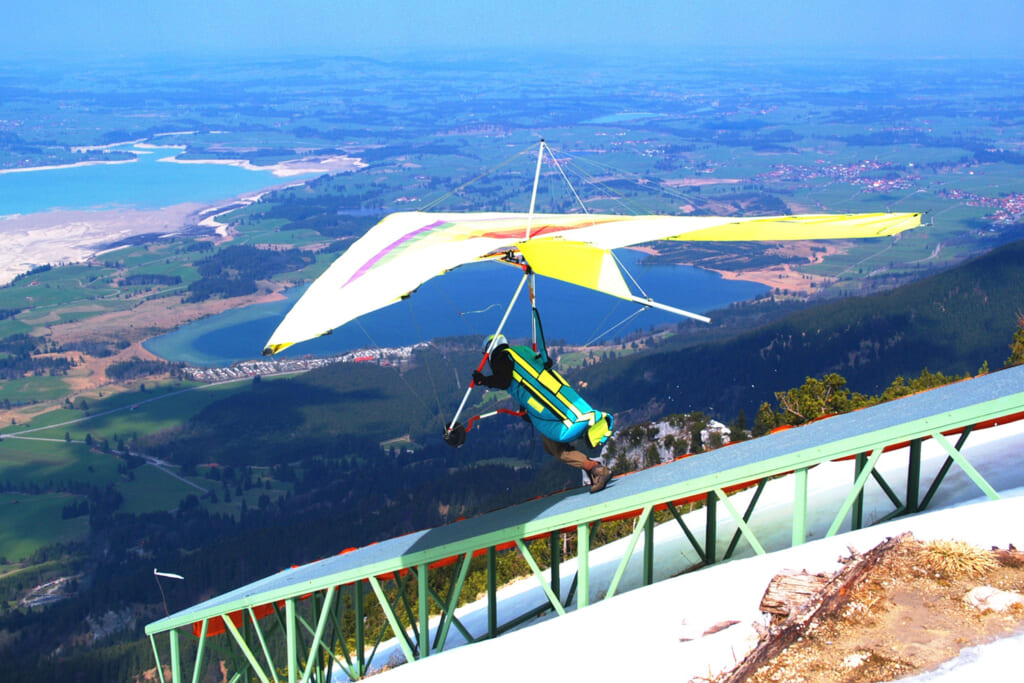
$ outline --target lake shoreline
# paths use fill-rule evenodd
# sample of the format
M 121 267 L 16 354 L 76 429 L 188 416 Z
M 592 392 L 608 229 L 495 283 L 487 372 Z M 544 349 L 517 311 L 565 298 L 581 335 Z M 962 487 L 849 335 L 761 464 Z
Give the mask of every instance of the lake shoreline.
M 136 163 L 139 159 L 122 159 L 120 160 L 96 160 L 77 162 L 66 164 L 59 164 L 39 166 L 8 168 L 0 169 L 0 175 L 19 173 L 69 169 L 101 165 L 118 165 Z
M 65 265 L 82 262 L 94 257 L 111 243 L 137 235 L 151 233 L 169 234 L 181 232 L 189 226 L 189 218 L 205 208 L 202 204 L 185 203 L 152 210 L 129 209 L 79 210 L 56 209 L 44 212 L 0 217 L 0 235 L 6 247 L 0 252 L 0 286 L 10 283 L 14 278 L 42 265 Z
M 216 217 L 238 205 L 252 203 L 267 193 L 304 182 L 300 177 L 353 172 L 365 166 L 359 158 L 346 156 L 312 157 L 288 161 L 264 167 L 255 166 L 244 160 L 180 160 L 171 152 L 183 148 L 179 145 L 160 145 L 137 141 L 109 146 L 118 148 L 133 147 L 141 157 L 135 159 L 110 161 L 95 160 L 71 164 L 0 170 L 0 178 L 7 177 L 8 187 L 0 197 L 0 232 L 6 246 L 0 253 L 0 286 L 10 283 L 17 276 L 44 265 L 65 265 L 83 262 L 96 257 L 109 244 L 142 234 L 178 234 L 197 227 L 217 233 L 221 239 L 227 238 L 226 227 L 216 221 Z M 208 169 L 218 167 L 240 168 L 244 173 L 233 171 L 216 172 L 217 179 L 225 173 L 235 173 L 233 182 L 224 183 L 226 195 L 209 200 L 175 201 L 176 197 L 193 196 L 187 184 L 160 195 L 127 198 L 127 206 L 119 206 L 113 201 L 103 207 L 103 198 L 96 198 L 97 207 L 82 206 L 84 197 L 57 197 L 53 203 L 66 202 L 72 207 L 17 211 L 26 203 L 19 201 L 25 192 L 45 197 L 51 194 L 51 178 L 41 173 L 37 179 L 9 179 L 34 171 L 54 171 L 53 182 L 68 183 L 67 173 L 78 173 L 80 168 L 140 165 L 112 176 L 105 172 L 85 171 L 90 179 L 98 172 L 110 187 L 142 176 L 151 180 L 165 177 L 170 166 L 162 161 Z M 205 186 L 211 171 L 201 172 L 201 180 L 190 181 Z M 156 158 L 150 150 L 166 149 L 169 156 Z M 264 175 L 247 175 L 255 170 Z M 145 205 L 151 202 L 157 202 L 150 209 Z M 246 184 L 258 187 L 243 189 Z
M 345 325 L 327 336 L 310 340 L 285 351 L 284 355 L 332 356 L 363 347 L 401 347 L 439 337 L 485 335 L 496 327 L 505 306 L 494 303 L 505 301 L 517 282 L 517 275 L 503 269 L 481 272 L 491 264 L 479 264 L 458 268 L 424 285 L 415 296 L 362 317 L 358 325 Z M 221 366 L 258 358 L 263 345 L 305 289 L 301 286 L 266 295 L 262 302 L 251 301 L 143 341 L 146 349 L 164 360 L 208 367 Z M 678 323 L 680 317 L 649 308 L 632 327 L 618 327 L 631 319 L 636 307 L 599 293 L 547 278 L 540 285 L 540 306 L 549 340 L 562 339 L 569 345 L 588 344 L 650 326 Z M 753 300 L 764 293 L 767 285 L 744 278 L 727 278 L 712 270 L 691 266 L 669 265 L 640 265 L 647 250 L 623 249 L 622 258 L 655 300 L 699 312 L 723 308 L 737 302 Z M 506 335 L 529 334 L 520 324 L 529 318 L 529 306 L 520 302 L 513 314 Z
M 178 155 L 170 155 L 156 160 L 160 162 L 175 164 L 209 164 L 217 166 L 229 166 L 246 170 L 270 173 L 279 178 L 287 178 L 299 175 L 347 173 L 368 167 L 367 163 L 356 157 L 340 155 L 295 159 L 262 166 L 258 166 L 247 159 L 180 159 Z M 123 164 L 137 164 L 138 158 L 108 160 L 98 159 L 67 164 L 49 164 L 42 166 L 30 166 L 0 169 L 0 176 L 12 173 L 30 173 L 42 171 L 54 171 L 91 166 L 115 166 Z M 157 144 L 137 142 L 131 144 L 144 150 L 185 150 L 186 146 L 178 144 Z M 110 146 L 123 146 L 125 142 Z

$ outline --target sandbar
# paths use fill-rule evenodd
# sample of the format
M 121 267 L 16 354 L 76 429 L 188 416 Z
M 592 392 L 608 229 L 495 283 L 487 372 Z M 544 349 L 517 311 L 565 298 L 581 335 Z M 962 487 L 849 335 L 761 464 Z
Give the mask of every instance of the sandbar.
M 55 210 L 38 213 L 0 217 L 0 238 L 4 246 L 0 253 L 0 285 L 8 283 L 19 274 L 46 264 L 55 265 L 80 262 L 94 255 L 106 245 L 136 235 L 151 233 L 177 233 L 190 223 L 190 217 L 204 207 L 199 204 L 188 203 L 152 210 L 121 209 L 103 210 Z
M 0 169 L 0 175 L 6 174 L 64 169 L 98 165 L 114 165 L 135 163 L 138 159 L 122 159 L 118 160 L 94 160 L 63 164 L 10 168 Z
M 252 171 L 268 171 L 277 177 L 292 177 L 297 175 L 351 172 L 367 166 L 360 158 L 343 156 L 310 157 L 302 159 L 285 161 L 270 165 L 263 166 L 255 165 L 244 159 L 184 159 L 174 156 L 170 156 L 159 159 L 160 162 L 166 162 L 184 164 L 212 164 L 233 166 Z

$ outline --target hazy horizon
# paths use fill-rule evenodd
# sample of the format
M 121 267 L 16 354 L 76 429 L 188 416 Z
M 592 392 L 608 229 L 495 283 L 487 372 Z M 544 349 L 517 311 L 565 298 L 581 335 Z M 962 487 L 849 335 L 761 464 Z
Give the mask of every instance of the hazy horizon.
M 44 0 L 7 7 L 7 19 L 0 28 L 0 60 L 109 60 L 184 57 L 362 56 L 385 59 L 419 55 L 452 57 L 483 51 L 550 51 L 582 56 L 605 54 L 632 56 L 706 50 L 709 57 L 731 53 L 774 58 L 786 55 L 820 59 L 938 57 L 1024 58 L 1018 32 L 1024 21 L 1024 5 L 1006 0 L 983 3 L 943 0 L 889 3 L 882 0 L 841 1 L 824 4 L 801 0 L 780 4 L 758 0 L 709 3 L 651 0 L 640 5 L 622 2 L 590 3 L 574 0 L 553 3 L 529 0 L 506 6 L 454 0 L 442 6 L 421 1 L 331 3 L 313 0 L 283 3 L 258 0 L 206 3 L 188 0 L 178 3 L 114 0 L 97 5 L 59 0 Z

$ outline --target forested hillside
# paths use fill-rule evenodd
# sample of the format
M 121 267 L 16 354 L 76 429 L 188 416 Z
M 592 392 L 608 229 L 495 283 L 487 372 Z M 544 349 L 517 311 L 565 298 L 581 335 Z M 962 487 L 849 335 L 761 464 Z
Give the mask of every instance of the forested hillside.
M 588 399 L 605 410 L 621 411 L 656 402 L 650 414 L 666 414 L 701 410 L 727 422 L 742 410 L 750 417 L 762 402 L 772 400 L 774 393 L 802 384 L 806 377 L 835 372 L 847 379 L 850 390 L 877 395 L 898 375 L 917 376 L 924 368 L 949 374 L 975 373 L 986 361 L 993 369 L 1003 366 L 1024 300 L 1024 241 L 1017 241 L 950 270 L 891 291 L 862 298 L 849 298 L 810 308 L 731 339 L 677 350 L 647 352 L 591 366 L 579 376 L 588 383 Z
M 336 363 L 289 380 L 254 382 L 250 390 L 208 406 L 181 428 L 163 433 L 142 443 L 141 450 L 181 465 L 190 472 L 200 463 L 213 462 L 233 466 L 273 465 L 315 458 L 367 457 L 380 452 L 380 442 L 407 435 L 419 442 L 442 435 L 445 416 L 457 403 L 460 389 L 456 384 L 456 368 L 464 373 L 478 361 L 478 355 L 461 352 L 442 353 L 433 349 L 416 352 L 412 368 L 402 373 L 398 368 L 370 363 Z

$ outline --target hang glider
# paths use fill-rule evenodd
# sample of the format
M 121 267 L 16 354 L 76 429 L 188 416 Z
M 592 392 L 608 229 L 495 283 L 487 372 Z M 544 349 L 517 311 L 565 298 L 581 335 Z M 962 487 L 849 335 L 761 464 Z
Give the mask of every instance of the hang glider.
M 465 213 L 400 212 L 388 215 L 358 240 L 313 283 L 286 316 L 266 344 L 263 353 L 269 356 L 293 345 L 328 333 L 354 319 L 403 299 L 428 280 L 462 265 L 489 260 L 512 262 L 535 273 L 599 291 L 646 306 L 653 306 L 707 321 L 702 317 L 634 295 L 625 280 L 610 250 L 660 240 L 685 241 L 775 241 L 867 238 L 891 236 L 920 225 L 920 213 L 885 213 L 754 217 L 678 216 L 625 216 L 601 214 Z

